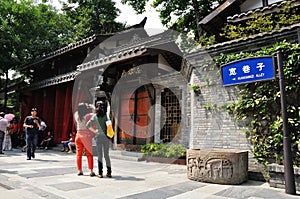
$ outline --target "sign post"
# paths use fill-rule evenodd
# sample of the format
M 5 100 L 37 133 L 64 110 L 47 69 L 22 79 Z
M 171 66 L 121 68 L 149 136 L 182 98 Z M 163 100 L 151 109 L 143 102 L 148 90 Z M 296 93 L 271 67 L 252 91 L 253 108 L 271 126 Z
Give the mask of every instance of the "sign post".
M 284 155 L 284 169 L 285 185 L 285 189 L 286 193 L 295 195 L 296 193 L 295 184 L 294 173 L 292 157 L 291 148 L 291 141 L 288 129 L 288 122 L 287 117 L 286 102 L 285 85 L 283 67 L 282 53 L 280 48 L 278 48 L 277 51 L 277 58 L 279 74 L 279 84 L 280 88 L 281 104 L 282 113 L 283 127 L 284 141 L 283 139 Z
M 275 79 L 274 60 L 274 56 L 265 56 L 263 57 L 256 57 L 247 59 L 243 59 L 221 66 L 221 70 L 223 83 L 224 86 L 228 86 L 259 81 L 263 81 L 273 79 Z M 284 167 L 285 185 L 285 189 L 286 193 L 295 195 L 296 194 L 294 174 L 292 157 L 291 148 L 291 141 L 288 130 L 288 125 L 286 105 L 286 99 L 282 57 L 281 49 L 277 49 L 277 59 L 279 74 L 279 84 L 280 88 L 281 104 L 283 124 L 283 130 L 284 138 L 283 142 L 284 150 Z

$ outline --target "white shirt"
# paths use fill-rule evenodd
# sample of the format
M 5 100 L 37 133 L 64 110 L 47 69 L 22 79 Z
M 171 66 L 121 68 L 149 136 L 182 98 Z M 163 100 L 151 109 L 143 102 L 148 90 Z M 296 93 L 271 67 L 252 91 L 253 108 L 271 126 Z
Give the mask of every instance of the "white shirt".
M 4 132 L 6 131 L 6 130 L 9 125 L 9 123 L 7 119 L 3 118 L 1 118 L 0 121 L 0 130 Z
M 45 130 L 46 126 L 46 123 L 43 121 L 42 120 L 40 126 L 39 130 L 41 131 Z
M 87 129 L 86 125 L 86 121 L 85 118 L 82 120 L 79 119 L 79 117 L 78 112 L 75 112 L 74 116 L 76 123 L 76 129 L 79 130 L 86 130 Z

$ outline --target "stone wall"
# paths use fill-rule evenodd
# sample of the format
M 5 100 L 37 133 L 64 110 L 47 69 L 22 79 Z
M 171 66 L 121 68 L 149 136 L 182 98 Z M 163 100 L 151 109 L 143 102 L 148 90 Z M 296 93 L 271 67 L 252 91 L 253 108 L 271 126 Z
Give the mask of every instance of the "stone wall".
M 285 189 L 285 184 L 284 171 L 284 167 L 283 165 L 273 164 L 269 164 L 267 167 L 267 171 L 268 171 L 270 176 L 269 183 L 271 187 L 280 188 Z M 300 168 L 294 168 L 294 173 L 296 190 L 299 191 L 300 191 Z

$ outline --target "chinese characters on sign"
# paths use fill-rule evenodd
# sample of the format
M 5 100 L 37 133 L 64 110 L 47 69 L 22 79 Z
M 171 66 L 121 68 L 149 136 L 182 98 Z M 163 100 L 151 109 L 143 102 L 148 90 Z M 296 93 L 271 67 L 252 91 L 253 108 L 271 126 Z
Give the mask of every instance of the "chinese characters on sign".
M 223 85 L 226 86 L 238 84 L 247 83 L 266 80 L 275 79 L 274 65 L 273 63 L 274 61 L 272 56 L 268 56 L 270 57 L 257 57 L 246 59 L 241 60 L 224 65 L 221 68 L 222 77 L 223 81 Z

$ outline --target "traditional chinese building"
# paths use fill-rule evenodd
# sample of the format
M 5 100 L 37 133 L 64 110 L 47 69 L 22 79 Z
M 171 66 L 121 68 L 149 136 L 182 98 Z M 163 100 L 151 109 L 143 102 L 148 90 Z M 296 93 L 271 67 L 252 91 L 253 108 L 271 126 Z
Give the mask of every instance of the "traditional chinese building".
M 23 69 L 32 71 L 32 83 L 26 87 L 22 89 L 21 100 L 21 118 L 29 114 L 30 108 L 34 106 L 38 108 L 38 115 L 43 117 L 49 128 L 54 134 L 54 139 L 57 143 L 66 137 L 70 131 L 75 131 L 72 111 L 76 108 L 77 102 L 95 103 L 98 99 L 103 98 L 109 101 L 116 133 L 114 139 L 114 146 L 131 150 L 139 149 L 142 144 L 157 142 L 175 142 L 188 146 L 187 132 L 183 133 L 185 123 L 182 117 L 182 113 L 185 109 L 187 101 L 183 96 L 187 95 L 187 84 L 180 73 L 183 55 L 174 41 L 175 35 L 170 31 L 152 36 L 148 35 L 145 29 L 136 26 L 119 33 L 108 35 L 96 35 L 83 40 L 56 51 L 28 65 Z M 143 26 L 145 21 L 138 25 Z
M 102 98 L 109 100 L 115 132 L 113 140 L 114 146 L 119 149 L 136 150 L 144 143 L 179 143 L 189 148 L 196 149 L 223 148 L 244 149 L 249 150 L 251 146 L 242 130 L 244 128 L 237 125 L 232 117 L 223 110 L 225 104 L 236 99 L 236 88 L 224 88 L 220 80 L 215 78 L 219 69 L 212 64 L 207 64 L 212 58 L 221 54 L 237 53 L 241 51 L 253 51 L 273 45 L 277 41 L 299 42 L 299 23 L 269 32 L 260 33 L 249 37 L 226 41 L 197 50 L 187 55 L 183 55 L 176 43 L 177 34 L 170 30 L 150 37 L 143 28 L 145 21 L 138 25 L 118 33 L 107 35 L 96 35 L 62 48 L 26 66 L 26 70 L 32 71 L 33 82 L 28 86 L 23 88 L 21 94 L 21 115 L 24 119 L 33 105 L 39 109 L 38 114 L 44 118 L 53 133 L 56 143 L 67 136 L 69 132 L 74 130 L 72 110 L 76 108 L 71 106 L 81 101 L 92 103 Z M 213 34 L 217 34 L 226 22 L 241 23 L 250 18 L 250 13 L 262 14 L 266 12 L 275 12 L 282 9 L 282 1 L 264 1 L 253 3 L 253 1 L 240 0 L 228 1 L 218 7 L 200 22 L 202 28 Z M 199 92 L 195 92 L 189 89 L 190 85 L 200 85 Z M 297 7 L 299 1 L 295 1 L 293 5 Z

